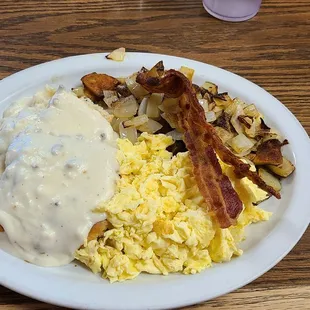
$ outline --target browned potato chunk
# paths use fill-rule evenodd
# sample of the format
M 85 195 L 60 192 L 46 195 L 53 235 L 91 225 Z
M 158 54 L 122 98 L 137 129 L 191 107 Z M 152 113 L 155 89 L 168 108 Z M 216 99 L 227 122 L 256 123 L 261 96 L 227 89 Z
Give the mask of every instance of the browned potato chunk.
M 273 188 L 277 191 L 279 192 L 280 191 L 282 187 L 280 182 L 278 178 L 273 175 L 265 170 L 266 169 L 260 168 L 258 169 L 258 173 L 261 178 L 265 183 Z
M 213 83 L 206 81 L 201 87 L 206 90 L 213 95 L 217 95 L 218 93 L 218 86 Z
M 192 69 L 184 66 L 181 66 L 180 70 L 178 71 L 180 72 L 186 76 L 190 81 L 192 81 L 195 70 Z
M 103 236 L 104 232 L 108 229 L 108 221 L 106 220 L 98 222 L 95 224 L 94 224 L 89 233 L 87 239 L 89 243 L 89 241 L 97 239 L 99 237 Z
M 84 86 L 84 95 L 92 101 L 94 102 L 99 100 L 99 98 L 97 97 L 86 88 Z
M 228 93 L 222 93 L 213 96 L 213 99 L 217 106 L 225 108 L 232 104 L 233 102 Z
M 86 75 L 81 78 L 82 82 L 87 90 L 97 97 L 99 98 L 103 97 L 103 91 L 108 90 L 115 90 L 115 88 L 120 82 L 115 78 L 105 74 L 99 74 L 94 72 Z
M 125 85 L 125 81 L 123 84 L 120 84 L 116 86 L 116 90 L 119 95 L 123 97 L 127 97 L 131 95 L 131 93 L 126 84 Z
M 151 77 L 159 77 L 163 76 L 164 72 L 164 66 L 163 61 L 160 61 L 152 67 L 148 72 L 148 76 Z
M 289 176 L 295 169 L 295 167 L 289 160 L 284 157 L 283 156 L 283 160 L 282 164 L 277 166 L 273 165 L 268 165 L 268 168 L 274 173 L 280 176 L 285 178 Z
M 265 141 L 258 146 L 256 155 L 253 161 L 255 165 L 281 165 L 283 161 L 283 157 L 281 151 L 282 144 L 279 140 L 275 139 L 271 139 L 266 141 Z
M 257 109 L 255 105 L 253 104 L 249 104 L 251 105 L 247 105 L 244 109 L 244 112 L 246 116 L 254 117 L 255 118 L 260 116 L 260 114 Z
M 122 48 L 119 48 L 115 50 L 114 50 L 109 54 L 105 57 L 108 59 L 116 61 L 123 61 L 125 56 L 126 51 L 125 48 L 121 47 Z
M 229 114 L 228 114 L 224 111 L 217 119 L 214 123 L 215 126 L 221 127 L 225 129 L 227 131 L 231 133 L 235 131 L 234 130 L 230 122 L 230 118 L 231 118 Z

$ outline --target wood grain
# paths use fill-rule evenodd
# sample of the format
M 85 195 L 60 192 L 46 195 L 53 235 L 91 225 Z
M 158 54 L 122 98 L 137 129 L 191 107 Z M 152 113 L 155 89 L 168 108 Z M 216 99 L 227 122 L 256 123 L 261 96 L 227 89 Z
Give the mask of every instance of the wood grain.
M 204 11 L 200 0 L 122 0 L 94 0 L 90 1 L 82 0 L 39 1 L 31 0 L 3 0 L 0 7 L 0 79 L 18 71 L 43 62 L 68 56 L 80 54 L 108 51 L 124 45 L 129 51 L 145 51 L 187 57 L 221 67 L 243 76 L 263 87 L 275 96 L 292 111 L 310 134 L 310 0 L 265 0 L 259 14 L 251 20 L 243 23 L 227 23 L 212 18 Z M 252 309 L 310 309 L 310 229 L 285 259 L 264 275 L 250 284 L 234 292 L 199 305 L 183 308 L 204 310 L 214 308 L 223 310 Z M 0 286 L 0 309 L 62 309 L 24 297 Z M 304 206 L 309 207 L 309 202 Z

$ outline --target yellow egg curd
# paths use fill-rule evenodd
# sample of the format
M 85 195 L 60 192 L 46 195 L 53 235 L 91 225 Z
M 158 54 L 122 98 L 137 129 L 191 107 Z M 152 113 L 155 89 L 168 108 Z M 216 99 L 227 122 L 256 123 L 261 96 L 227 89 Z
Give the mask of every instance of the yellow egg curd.
M 118 139 L 119 150 L 117 156 L 120 166 L 120 178 L 118 182 L 116 194 L 110 201 L 99 206 L 94 212 L 105 212 L 111 228 L 104 233 L 104 237 L 84 243 L 84 247 L 76 252 L 76 258 L 85 264 L 95 273 L 100 273 L 112 282 L 136 278 L 141 272 L 166 275 L 170 273 L 181 272 L 185 274 L 194 274 L 212 266 L 212 262 L 220 263 L 230 261 L 233 256 L 238 256 L 243 253 L 238 244 L 245 238 L 244 229 L 249 224 L 269 219 L 271 213 L 265 211 L 254 205 L 256 203 L 267 198 L 267 193 L 260 189 L 247 178 L 237 179 L 234 174 L 232 167 L 220 162 L 224 173 L 229 177 L 244 206 L 236 225 L 226 229 L 221 229 L 210 215 L 206 204 L 198 188 L 193 174 L 191 162 L 187 152 L 174 156 L 165 149 L 173 143 L 171 137 L 161 134 L 154 135 L 143 133 L 134 145 L 128 140 Z

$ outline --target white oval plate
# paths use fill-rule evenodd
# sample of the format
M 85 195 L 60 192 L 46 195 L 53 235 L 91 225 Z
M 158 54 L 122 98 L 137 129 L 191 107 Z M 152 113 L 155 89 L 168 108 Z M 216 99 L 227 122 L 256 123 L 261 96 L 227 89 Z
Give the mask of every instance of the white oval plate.
M 47 83 L 56 86 L 62 84 L 69 88 L 79 85 L 81 76 L 93 71 L 102 72 L 115 76 L 127 76 L 143 66 L 151 68 L 158 60 L 163 60 L 166 68 L 179 68 L 184 65 L 195 69 L 194 83 L 201 84 L 206 80 L 212 81 L 220 86 L 221 91 L 227 91 L 233 96 L 237 96 L 249 103 L 255 103 L 267 119 L 267 123 L 276 128 L 289 140 L 290 144 L 285 149 L 286 155 L 293 161 L 297 168 L 293 176 L 283 182 L 282 200 L 272 198 L 260 205 L 265 209 L 274 212 L 270 221 L 252 225 L 247 231 L 247 240 L 241 244 L 245 254 L 227 263 L 219 264 L 199 274 L 188 276 L 177 274 L 167 276 L 141 275 L 136 280 L 112 284 L 73 262 L 67 266 L 54 268 L 43 268 L 29 264 L 5 252 L 5 238 L 0 239 L 0 284 L 25 295 L 50 303 L 73 308 L 96 309 L 158 309 L 179 307 L 205 301 L 236 289 L 252 281 L 270 269 L 286 255 L 299 240 L 309 223 L 310 213 L 310 194 L 309 187 L 310 163 L 309 159 L 310 145 L 308 136 L 300 124 L 284 105 L 260 87 L 238 76 L 219 68 L 191 60 L 163 55 L 139 53 L 127 53 L 124 62 L 116 62 L 105 59 L 105 54 L 95 54 L 79 56 L 62 59 L 39 65 L 12 75 L 0 82 L 0 113 L 11 102 L 21 97 L 33 94 Z

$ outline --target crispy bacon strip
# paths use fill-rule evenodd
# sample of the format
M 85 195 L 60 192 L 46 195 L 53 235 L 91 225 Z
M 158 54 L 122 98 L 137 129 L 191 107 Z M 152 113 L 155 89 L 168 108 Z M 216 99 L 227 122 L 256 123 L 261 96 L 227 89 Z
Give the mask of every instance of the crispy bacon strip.
M 242 203 L 234 189 L 228 177 L 223 174 L 212 145 L 204 143 L 204 136 L 205 130 L 204 126 L 205 120 L 204 111 L 197 111 L 195 118 L 190 117 L 189 113 L 193 101 L 196 96 L 189 81 L 184 76 L 184 80 L 173 74 L 168 74 L 161 80 L 148 77 L 146 73 L 140 73 L 137 78 L 137 82 L 147 89 L 153 92 L 164 92 L 167 97 L 178 97 L 182 95 L 180 101 L 181 112 L 177 114 L 180 126 L 184 131 L 185 143 L 189 152 L 193 165 L 193 171 L 200 191 L 207 203 L 211 212 L 213 212 L 222 228 L 225 228 L 235 224 L 236 220 L 242 209 Z
M 222 161 L 234 167 L 236 174 L 240 177 L 247 177 L 264 190 L 280 199 L 280 194 L 262 180 L 257 173 L 250 170 L 250 166 L 242 161 L 229 150 L 226 148 L 217 134 L 213 126 L 207 123 L 204 110 L 198 101 L 190 81 L 180 72 L 170 69 L 162 79 L 147 76 L 147 73 L 140 72 L 137 77 L 137 82 L 150 92 L 163 93 L 168 97 L 180 97 L 180 106 L 181 110 L 177 115 L 180 126 L 184 131 L 186 145 L 188 149 L 194 168 L 194 174 L 201 193 L 210 207 L 215 214 L 221 227 L 228 227 L 234 223 L 242 209 L 242 204 L 238 196 L 234 190 L 228 178 L 226 180 L 223 174 L 216 157 L 212 156 L 211 150 L 219 156 Z M 214 195 L 220 197 L 215 201 Z
M 200 191 L 207 202 L 211 206 L 211 210 L 219 221 L 221 227 L 224 228 L 228 227 L 233 224 L 242 210 L 242 204 L 228 177 L 222 173 L 222 170 L 212 146 L 207 146 L 204 153 L 198 151 L 195 146 L 194 140 L 190 132 L 186 131 L 185 134 L 185 142 L 190 152 L 190 157 L 193 164 L 194 174 Z

